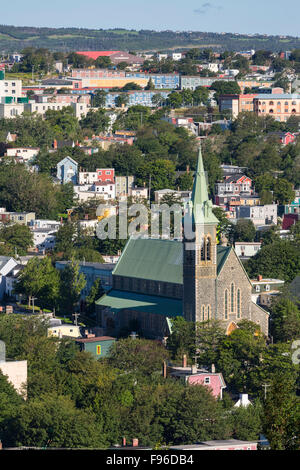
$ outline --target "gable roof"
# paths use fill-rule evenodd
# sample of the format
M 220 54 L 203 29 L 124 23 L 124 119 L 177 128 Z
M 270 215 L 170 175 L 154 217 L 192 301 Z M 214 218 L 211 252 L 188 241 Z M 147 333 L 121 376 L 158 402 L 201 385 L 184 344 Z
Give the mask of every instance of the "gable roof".
M 179 284 L 183 284 L 183 244 L 181 240 L 152 239 L 150 238 L 135 238 L 131 237 L 128 241 L 118 262 L 112 273 L 114 275 Z M 217 245 L 217 274 L 219 274 L 232 248 Z

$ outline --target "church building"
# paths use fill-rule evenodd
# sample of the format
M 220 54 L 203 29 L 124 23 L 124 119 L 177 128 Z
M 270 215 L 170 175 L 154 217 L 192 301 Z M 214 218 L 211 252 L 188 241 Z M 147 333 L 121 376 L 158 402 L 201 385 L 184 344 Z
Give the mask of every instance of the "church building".
M 170 334 L 172 318 L 182 316 L 188 321 L 203 322 L 214 319 L 222 322 L 228 335 L 236 328 L 241 320 L 246 319 L 258 324 L 263 334 L 268 335 L 268 313 L 251 300 L 252 284 L 244 268 L 233 247 L 217 244 L 217 230 L 218 220 L 213 213 L 212 204 L 208 196 L 207 183 L 200 149 L 191 199 L 185 209 L 185 221 L 182 239 L 172 239 L 133 237 L 129 239 L 113 272 L 113 288 L 96 302 L 96 308 L 99 325 L 103 327 L 106 333 L 114 336 L 124 329 L 140 331 L 144 337 L 162 339 Z

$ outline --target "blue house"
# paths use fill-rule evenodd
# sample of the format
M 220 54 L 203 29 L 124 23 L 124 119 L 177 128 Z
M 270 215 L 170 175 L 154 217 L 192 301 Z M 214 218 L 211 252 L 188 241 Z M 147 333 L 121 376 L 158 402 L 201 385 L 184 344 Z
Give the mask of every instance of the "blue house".
M 62 185 L 66 183 L 71 182 L 74 184 L 78 183 L 77 182 L 78 168 L 78 163 L 73 159 L 71 157 L 67 156 L 57 164 L 57 177 L 60 181 Z

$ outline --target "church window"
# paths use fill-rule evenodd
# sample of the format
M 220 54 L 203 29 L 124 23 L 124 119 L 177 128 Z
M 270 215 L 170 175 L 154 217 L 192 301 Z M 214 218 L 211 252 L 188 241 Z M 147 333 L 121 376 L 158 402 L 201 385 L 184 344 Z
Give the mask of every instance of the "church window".
M 209 322 L 210 318 L 210 305 L 208 305 L 207 308 L 207 319 Z
M 240 318 L 241 314 L 241 294 L 240 289 L 237 289 L 237 318 Z
M 202 305 L 202 321 L 205 321 L 205 307 L 206 306 Z
M 210 237 L 208 237 L 206 243 L 206 258 L 209 262 L 211 259 L 211 249 L 212 249 L 211 245 L 211 241 Z
M 201 243 L 201 261 L 204 261 L 205 259 L 205 240 L 206 239 L 202 238 Z
M 224 298 L 224 313 L 225 319 L 228 319 L 228 291 L 226 288 Z
M 233 314 L 234 310 L 234 283 L 232 283 L 231 286 L 231 311 Z

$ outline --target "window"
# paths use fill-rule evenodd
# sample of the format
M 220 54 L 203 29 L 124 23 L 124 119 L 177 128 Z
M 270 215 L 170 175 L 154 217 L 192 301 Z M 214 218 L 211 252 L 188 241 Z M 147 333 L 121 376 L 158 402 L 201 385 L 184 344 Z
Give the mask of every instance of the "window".
M 209 322 L 210 318 L 210 305 L 208 305 L 207 308 L 207 319 Z
M 231 311 L 233 314 L 234 310 L 234 283 L 232 283 L 231 286 Z
M 228 291 L 226 288 L 224 295 L 224 315 L 225 319 L 228 319 Z
M 258 285 L 256 285 L 256 292 L 260 292 L 260 286 Z
M 206 384 L 210 384 L 210 377 L 205 377 L 204 382 Z
M 206 258 L 209 262 L 211 259 L 211 241 L 210 237 L 208 237 L 206 243 Z
M 270 291 L 270 285 L 266 285 L 266 291 Z
M 101 355 L 101 345 L 97 345 L 96 349 L 96 353 L 97 355 Z
M 201 261 L 205 260 L 205 242 L 204 238 L 202 238 L 201 243 Z
M 241 314 L 241 294 L 240 289 L 237 289 L 237 318 L 240 318 Z
M 202 321 L 205 321 L 205 307 L 206 306 L 202 305 Z

